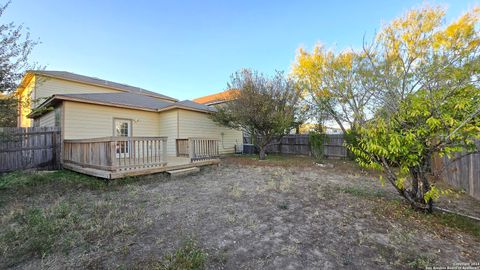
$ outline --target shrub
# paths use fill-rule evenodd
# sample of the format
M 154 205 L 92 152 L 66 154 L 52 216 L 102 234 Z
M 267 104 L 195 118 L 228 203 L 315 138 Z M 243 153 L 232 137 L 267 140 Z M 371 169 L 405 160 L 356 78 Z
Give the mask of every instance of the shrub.
M 322 133 L 314 132 L 310 132 L 309 135 L 309 140 L 311 148 L 312 155 L 317 159 L 322 159 L 325 157 L 324 150 L 324 145 L 327 139 L 327 135 Z

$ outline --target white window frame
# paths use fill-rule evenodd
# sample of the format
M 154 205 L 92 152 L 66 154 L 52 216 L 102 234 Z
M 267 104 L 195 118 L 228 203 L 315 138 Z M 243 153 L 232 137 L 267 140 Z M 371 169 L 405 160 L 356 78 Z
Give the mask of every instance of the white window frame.
M 132 132 L 133 130 L 132 125 L 133 121 L 130 119 L 118 118 L 114 118 L 113 121 L 113 136 L 116 137 L 132 137 Z M 129 157 L 131 148 L 131 143 L 129 142 L 125 145 L 123 145 L 119 143 L 117 143 L 116 148 L 116 154 L 117 158 L 120 158 Z M 126 136 L 117 134 L 117 124 L 124 124 L 125 122 L 128 126 L 127 130 L 127 134 Z

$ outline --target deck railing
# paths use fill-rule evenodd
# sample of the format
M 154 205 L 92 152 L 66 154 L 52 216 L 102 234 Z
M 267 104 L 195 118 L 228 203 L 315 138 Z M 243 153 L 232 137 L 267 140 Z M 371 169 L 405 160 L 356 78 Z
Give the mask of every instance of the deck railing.
M 219 157 L 219 140 L 210 138 L 188 138 L 188 143 L 189 157 L 192 162 L 204 160 L 211 159 Z
M 160 167 L 167 165 L 167 137 L 106 137 L 104 138 L 64 140 L 63 162 L 91 168 L 112 171 L 120 171 Z
M 179 157 L 189 157 L 189 140 L 187 139 L 176 139 L 176 156 Z

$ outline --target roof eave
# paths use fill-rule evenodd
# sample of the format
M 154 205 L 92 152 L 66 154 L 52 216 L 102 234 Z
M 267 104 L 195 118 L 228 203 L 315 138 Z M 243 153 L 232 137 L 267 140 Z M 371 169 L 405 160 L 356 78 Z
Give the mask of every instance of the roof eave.
M 21 93 L 26 87 L 30 82 L 34 76 L 35 75 L 33 72 L 27 71 L 24 76 L 23 76 L 21 81 L 17 87 L 15 91 L 16 95 L 22 94 Z
M 54 96 L 52 96 L 43 102 L 29 113 L 27 116 L 27 118 L 36 118 L 41 116 L 45 114 L 45 113 L 49 111 L 41 108 L 45 108 L 51 104 L 53 104 L 54 100 L 55 100 Z
M 214 113 L 214 111 L 209 110 L 205 110 L 201 109 L 193 108 L 185 106 L 177 105 L 173 105 L 157 110 L 158 112 L 162 112 L 174 109 L 181 109 L 186 110 L 199 112 L 206 113 Z
M 213 110 L 207 110 L 185 106 L 179 105 L 170 105 L 170 106 L 158 109 L 154 109 L 142 107 L 133 106 L 117 103 L 110 103 L 90 100 L 86 99 L 76 98 L 71 97 L 62 95 L 53 95 L 38 106 L 35 110 L 30 113 L 27 117 L 31 118 L 35 118 L 39 117 L 49 111 L 47 110 L 39 110 L 37 109 L 45 108 L 50 105 L 54 104 L 55 101 L 70 101 L 91 104 L 97 105 L 114 107 L 145 111 L 156 112 L 161 112 L 168 111 L 174 109 L 180 109 L 210 114 L 216 112 Z

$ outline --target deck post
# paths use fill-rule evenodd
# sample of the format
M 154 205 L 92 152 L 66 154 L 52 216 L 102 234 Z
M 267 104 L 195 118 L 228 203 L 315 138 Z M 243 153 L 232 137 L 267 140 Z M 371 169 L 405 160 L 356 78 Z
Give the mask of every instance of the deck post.
M 161 139 L 162 145 L 162 149 L 161 162 L 165 162 L 166 164 L 167 160 L 167 139 L 166 137 Z
M 192 160 L 195 156 L 195 140 L 191 138 L 188 139 L 189 151 L 189 158 Z
M 115 141 L 111 141 L 110 140 L 109 145 L 110 150 L 108 164 L 114 169 L 115 166 L 116 168 L 115 158 L 116 160 L 116 146 Z

